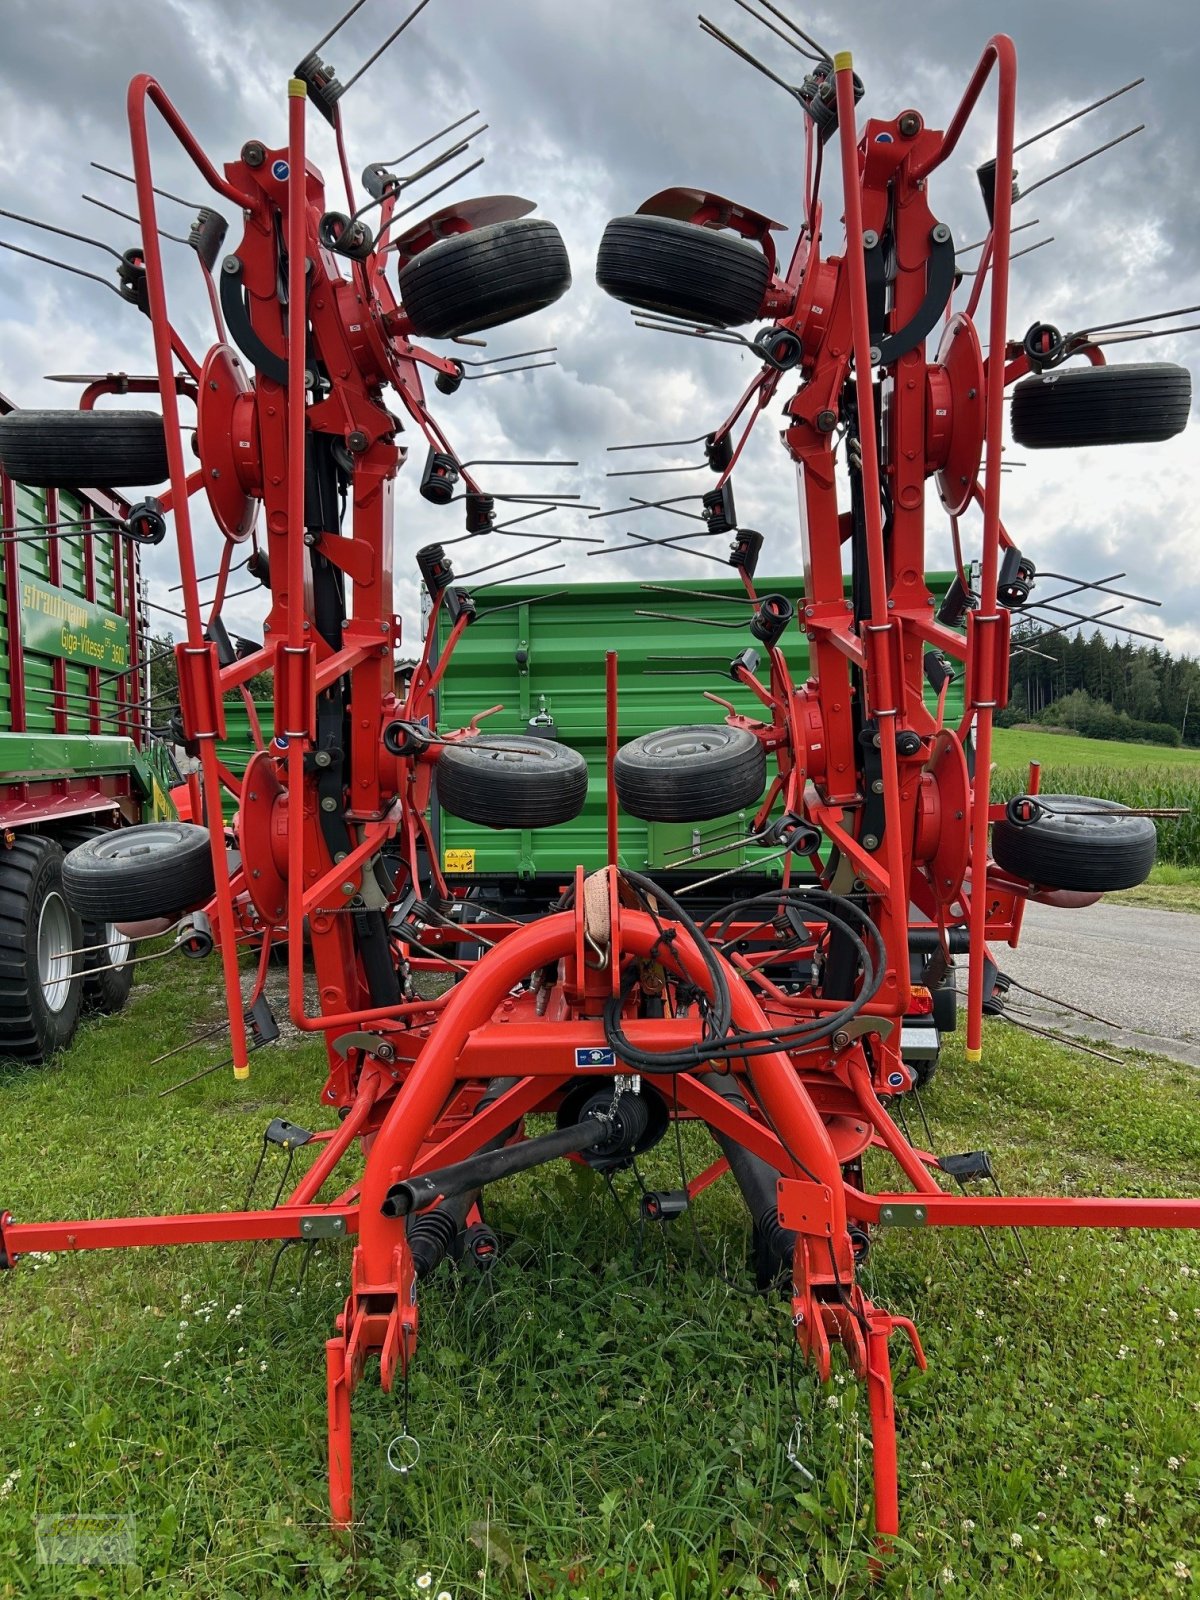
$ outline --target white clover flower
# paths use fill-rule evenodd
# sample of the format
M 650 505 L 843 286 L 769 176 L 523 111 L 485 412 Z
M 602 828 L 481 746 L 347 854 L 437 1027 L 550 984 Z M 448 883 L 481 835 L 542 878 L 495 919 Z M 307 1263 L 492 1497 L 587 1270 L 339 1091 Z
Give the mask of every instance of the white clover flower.
M 1167 1458 L 1168 1469 L 1173 1472 L 1177 1472 L 1181 1464 L 1180 1458 L 1173 1455 Z
M 1128 1490 L 1124 1494 L 1123 1498 L 1125 1506 L 1132 1507 L 1136 1505 L 1136 1496 L 1132 1491 Z
M 969 1533 L 975 1530 L 976 1525 L 973 1519 L 969 1518 L 964 1518 L 961 1525 L 964 1533 Z
M 1108 1517 L 1103 1514 L 1096 1514 L 1093 1518 L 1094 1526 L 1098 1529 L 1102 1529 L 1108 1525 Z
M 1122 1361 L 1128 1358 L 1129 1352 L 1129 1348 L 1123 1344 L 1119 1346 L 1117 1353 L 1117 1359 L 1122 1360 Z
M 1067 1465 L 1065 1464 L 1060 1464 L 1057 1473 L 1057 1477 L 1064 1480 L 1068 1475 Z
M 1183 1561 L 1177 1559 L 1174 1563 L 1172 1568 L 1173 1576 L 1181 1580 L 1185 1580 L 1191 1577 L 1191 1570 Z
M 1010 1534 L 1010 1546 L 1014 1549 L 1020 1549 L 1023 1544 L 1023 1536 L 1018 1532 L 1015 1531 Z
M 1166 1314 L 1169 1321 L 1173 1323 L 1179 1321 L 1179 1314 L 1174 1308 L 1169 1308 Z
M 940 1575 L 943 1585 L 950 1585 L 954 1580 L 955 1575 L 953 1570 L 949 1565 L 942 1567 Z

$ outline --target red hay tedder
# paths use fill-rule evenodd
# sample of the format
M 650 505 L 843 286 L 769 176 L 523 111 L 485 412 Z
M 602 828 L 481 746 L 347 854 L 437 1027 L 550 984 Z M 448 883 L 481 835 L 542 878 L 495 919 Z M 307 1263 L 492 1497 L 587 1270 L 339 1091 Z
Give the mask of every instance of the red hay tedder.
M 325 1131 L 268 1130 L 318 1152 L 296 1189 L 275 1209 L 53 1222 L 0 1221 L 0 1263 L 12 1268 L 24 1253 L 223 1241 L 355 1238 L 349 1295 L 327 1347 L 330 1506 L 336 1524 L 352 1520 L 351 1395 L 373 1356 L 388 1390 L 416 1356 L 419 1282 L 448 1255 L 495 1253 L 479 1200 L 487 1183 L 561 1156 L 609 1173 L 655 1143 L 677 1118 L 706 1123 L 721 1153 L 675 1200 L 681 1205 L 731 1171 L 754 1219 L 761 1286 L 786 1286 L 798 1345 L 824 1379 L 837 1345 L 869 1390 L 878 1539 L 899 1529 L 890 1336 L 899 1329 L 925 1365 L 916 1327 L 869 1300 L 858 1275 L 876 1229 L 888 1227 L 1200 1227 L 1200 1200 L 1010 1197 L 966 1191 L 991 1174 L 986 1156 L 914 1148 L 888 1108 L 913 1087 L 900 1032 L 957 950 L 969 956 L 967 1059 L 979 1060 L 983 1010 L 999 993 L 988 941 L 1016 943 L 1026 900 L 1079 904 L 1144 877 L 1154 856 L 1153 822 L 1099 801 L 1032 793 L 996 807 L 989 797 L 993 713 L 1007 700 L 1010 611 L 1026 606 L 1036 575 L 999 520 L 1005 399 L 1014 380 L 1013 432 L 1027 448 L 1165 439 L 1185 424 L 1191 387 L 1185 370 L 1161 364 L 1107 368 L 1096 332 L 1007 334 L 1017 60 L 1006 36 L 990 40 L 944 132 L 911 108 L 856 124 L 861 87 L 848 54 L 830 54 L 786 22 L 813 57 L 794 95 L 805 112 L 804 223 L 786 271 L 775 254 L 773 221 L 708 192 L 672 188 L 607 228 L 597 264 L 601 286 L 676 332 L 743 341 L 762 364 L 728 421 L 705 439 L 716 487 L 699 498 L 709 533 L 731 532 L 754 642 L 728 669 L 763 704 L 764 717 L 668 731 L 618 747 L 615 661 L 609 657 L 609 866 L 564 884 L 560 899 L 533 920 L 461 923 L 425 817 L 435 772 L 442 807 L 481 825 L 546 826 L 577 816 L 587 787 L 583 757 L 551 741 L 435 729 L 435 689 L 475 609 L 440 545 L 415 553 L 430 599 L 454 619 L 448 647 L 432 665 L 433 622 L 403 700 L 394 691 L 392 480 L 407 457 L 395 404 L 430 446 L 421 490 L 434 502 L 461 501 L 470 535 L 496 528 L 496 503 L 462 464 L 427 407 L 423 377 L 451 396 L 472 365 L 413 342 L 462 337 L 550 305 L 571 283 L 560 235 L 510 195 L 449 204 L 419 224 L 402 223 L 408 175 L 368 166 L 359 205 L 342 146 L 341 82 L 314 50 L 287 86 L 287 141 L 250 144 L 218 171 L 156 81 L 136 76 L 127 96 L 142 243 L 119 262 L 119 292 L 151 319 L 156 376 L 91 379 L 78 412 L 23 412 L 0 421 L 0 462 L 21 481 L 53 485 L 78 478 L 80 452 L 101 457 L 105 483 L 170 486 L 130 511 L 128 536 L 158 542 L 174 522 L 188 632 L 177 649 L 183 734 L 200 755 L 190 823 L 130 828 L 72 852 L 68 890 L 92 920 L 165 926 L 187 915 L 187 938 L 215 941 L 224 968 L 235 1076 L 276 1030 L 262 994 L 270 945 L 286 942 L 290 1021 L 326 1042 Z M 618 813 L 689 823 L 741 806 L 757 808 L 753 832 L 783 859 L 783 880 L 746 899 L 685 907 L 653 881 L 617 867 Z M 190 238 L 211 299 L 216 341 L 201 355 L 186 347 L 167 304 L 147 122 L 151 105 L 244 232 L 223 260 L 224 219 L 202 210 Z M 799 470 L 804 612 L 753 587 L 761 536 L 737 525 L 731 479 L 751 426 L 786 383 L 784 446 Z M 980 173 L 988 228 L 968 299 L 951 311 L 961 273 L 949 230 L 932 210 L 936 182 L 989 82 L 997 89 L 996 154 Z M 981 548 L 936 616 L 925 581 L 927 484 L 955 523 L 974 501 L 982 508 Z M 239 782 L 221 764 L 224 695 L 264 670 L 274 675 L 274 722 Z M 233 552 L 248 541 L 269 603 L 262 646 L 239 654 L 219 619 Z M 225 539 L 216 601 L 203 615 L 189 502 L 202 491 Z M 304 144 L 310 103 L 337 134 L 348 209 L 334 213 Z M 821 254 L 821 152 L 838 141 L 846 240 L 839 255 Z M 966 717 L 952 727 L 925 700 L 950 674 L 965 671 Z M 158 395 L 162 415 L 91 408 L 98 395 L 135 389 Z M 873 1147 L 892 1157 L 901 1185 L 869 1190 L 862 1158 Z M 785 647 L 795 625 L 810 641 L 811 677 L 792 683 Z M 239 972 L 239 940 L 261 937 L 261 963 L 248 995 Z M 412 993 L 417 963 L 456 981 L 433 999 Z M 186 461 L 179 397 L 197 406 L 196 463 Z M 216 824 L 222 787 L 238 797 L 232 835 Z M 844 445 L 851 495 L 842 510 L 834 458 Z M 305 1003 L 305 928 L 320 1009 Z M 987 356 L 974 320 L 988 284 Z M 526 1117 L 552 1114 L 554 1131 L 527 1136 Z M 731 330 L 766 318 L 753 340 Z

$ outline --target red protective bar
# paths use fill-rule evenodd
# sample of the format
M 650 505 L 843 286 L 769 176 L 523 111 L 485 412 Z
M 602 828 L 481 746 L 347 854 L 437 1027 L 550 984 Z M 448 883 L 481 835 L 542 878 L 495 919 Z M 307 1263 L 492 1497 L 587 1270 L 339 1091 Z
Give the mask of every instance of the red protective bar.
M 289 182 L 287 220 L 289 302 L 287 408 L 288 475 L 287 495 L 288 639 L 289 649 L 300 652 L 305 646 L 304 564 L 306 548 L 303 541 L 306 405 L 305 375 L 307 330 L 305 176 L 305 122 L 307 91 L 304 81 L 294 77 L 288 82 Z M 287 747 L 288 792 L 293 815 L 288 840 L 288 972 L 289 1009 L 293 1020 L 304 1016 L 303 926 L 304 852 L 303 801 L 304 793 L 303 738 L 290 736 Z
M 348 1235 L 357 1231 L 358 1223 L 354 1209 L 289 1205 L 267 1210 L 188 1214 L 148 1217 L 111 1218 L 19 1224 L 12 1222 L 8 1213 L 0 1218 L 0 1241 L 10 1262 L 27 1253 L 297 1238 L 312 1236 L 303 1226 L 304 1222 L 320 1219 L 340 1218 L 336 1232 Z
M 975 760 L 971 854 L 973 880 L 983 884 L 987 859 L 993 715 L 1002 686 L 996 682 L 1001 630 L 1007 627 L 1007 614 L 1001 617 L 996 606 L 1000 532 L 1001 468 L 1004 426 L 1004 369 L 1009 271 L 1017 62 L 1014 44 L 1006 35 L 996 35 L 986 47 L 960 112 L 964 122 L 972 89 L 976 96 L 993 63 L 997 66 L 998 84 L 995 190 L 992 236 L 993 255 L 986 390 L 986 429 L 980 606 L 971 616 L 974 648 L 968 657 L 967 706 L 975 710 Z M 981 892 L 973 896 L 971 908 L 966 1056 L 970 1062 L 981 1059 L 987 896 Z M 943 149 L 960 130 L 957 117 L 943 141 Z
M 608 651 L 606 655 L 606 792 L 607 818 L 607 863 L 615 868 L 619 863 L 619 818 L 613 766 L 618 744 L 618 684 L 617 673 L 618 659 L 616 651 Z
M 1200 1229 L 1200 1199 L 1022 1196 L 892 1193 L 867 1194 L 846 1185 L 847 1205 L 851 1215 L 864 1221 L 885 1225 L 924 1224 L 935 1226 L 1070 1227 Z
M 884 806 L 884 860 L 889 884 L 883 900 L 889 929 L 887 944 L 898 987 L 896 1002 L 901 1013 L 908 1003 L 909 963 L 898 956 L 907 952 L 907 884 L 902 846 L 898 758 L 896 746 L 897 711 L 893 645 L 897 624 L 889 619 L 870 334 L 852 59 L 851 52 L 838 52 L 834 58 L 845 211 L 846 259 L 850 299 L 864 507 L 867 539 L 871 618 L 866 625 L 867 660 L 872 668 L 871 710 L 878 723 Z
M 151 76 L 141 73 L 130 82 L 127 103 L 138 210 L 143 223 L 143 253 L 171 486 L 188 482 L 173 364 L 177 345 L 169 319 L 146 122 L 147 102 L 151 100 L 213 188 L 246 209 L 251 202 L 215 172 L 164 92 Z M 224 836 L 219 813 L 220 780 L 214 728 L 195 730 L 199 738 L 205 792 L 216 813 L 209 831 L 219 923 L 228 930 L 236 925 Z M 184 494 L 173 507 L 189 645 L 196 649 L 205 648 L 188 499 Z M 242 1010 L 237 947 L 232 937 L 221 940 L 221 956 L 229 1008 L 231 1051 L 235 1079 L 249 1077 L 245 1020 Z

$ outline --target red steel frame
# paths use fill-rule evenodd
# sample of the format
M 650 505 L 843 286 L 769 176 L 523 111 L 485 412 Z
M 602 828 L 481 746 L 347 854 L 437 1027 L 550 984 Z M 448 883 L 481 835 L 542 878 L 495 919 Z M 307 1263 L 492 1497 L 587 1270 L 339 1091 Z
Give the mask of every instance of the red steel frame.
M 315 231 L 325 208 L 322 177 L 305 158 L 305 82 L 288 84 L 288 144 L 215 170 L 157 83 L 135 77 L 128 104 L 158 374 L 188 627 L 178 654 L 185 732 L 198 743 L 209 797 L 224 783 L 240 794 L 239 864 L 231 873 L 221 828 L 212 829 L 215 900 L 237 1076 L 250 1071 L 235 933 L 250 924 L 289 938 L 289 1012 L 298 1028 L 325 1035 L 329 1066 L 321 1103 L 344 1113 L 286 1203 L 277 1210 L 24 1224 L 0 1214 L 0 1263 L 29 1252 L 223 1240 L 355 1236 L 350 1294 L 327 1349 L 330 1503 L 336 1523 L 352 1518 L 351 1393 L 374 1355 L 386 1389 L 406 1370 L 418 1341 L 417 1278 L 405 1222 L 383 1208 L 394 1183 L 463 1160 L 496 1139 L 521 1139 L 526 1114 L 555 1110 L 582 1076 L 612 1082 L 613 1068 L 579 1066 L 577 1052 L 606 1045 L 605 1009 L 616 997 L 631 1047 L 663 1053 L 701 1040 L 697 1017 L 641 1007 L 648 967 L 669 1001 L 682 983 L 713 998 L 713 979 L 698 939 L 668 914 L 632 905 L 616 862 L 616 803 L 609 777 L 609 866 L 590 883 L 577 871 L 571 907 L 525 925 L 489 925 L 496 941 L 449 992 L 435 999 L 375 1002 L 348 915 L 380 850 L 392 840 L 414 886 L 433 766 L 447 739 L 472 737 L 476 723 L 399 757 L 386 750 L 382 730 L 395 718 L 433 723 L 433 692 L 466 619 L 458 621 L 436 669 L 428 661 L 433 625 L 404 706 L 392 694 L 391 481 L 406 455 L 381 395 L 388 385 L 435 448 L 449 448 L 425 406 L 419 368 L 454 376 L 455 363 L 413 346 L 378 251 L 343 274 Z M 889 368 L 885 457 L 877 455 L 864 233 L 891 219 L 900 269 L 890 319 L 900 328 L 923 297 L 930 254 L 927 180 L 950 156 L 992 72 L 998 77 L 997 196 L 991 246 L 991 351 L 1004 352 L 1016 63 L 1010 40 L 992 39 L 945 134 L 929 131 L 915 112 L 856 131 L 851 58 L 835 60 L 847 241 L 844 257 L 821 261 L 816 208 L 785 277 L 772 279 L 769 309 L 802 343 L 804 385 L 789 403 L 785 442 L 799 470 L 812 679 L 794 687 L 781 648 L 771 649 L 769 683 L 739 669 L 772 717 L 753 725 L 780 765 L 761 820 L 776 802 L 821 830 L 865 891 L 886 951 L 886 971 L 855 1025 L 817 1043 L 728 1061 L 741 1103 L 703 1081 L 711 1065 L 670 1075 L 672 1110 L 705 1123 L 778 1171 L 779 1221 L 794 1234 L 791 1297 L 797 1340 L 824 1379 L 837 1343 L 867 1386 L 874 1434 L 875 1527 L 884 1544 L 900 1525 L 889 1338 L 899 1328 L 925 1364 L 913 1323 L 872 1304 L 856 1277 L 855 1234 L 870 1224 L 1200 1227 L 1200 1201 L 957 1197 L 940 1190 L 934 1157 L 909 1145 L 885 1105 L 912 1082 L 899 1054 L 898 1027 L 909 1003 L 908 908 L 911 897 L 937 927 L 964 918 L 972 931 L 968 1052 L 979 1055 L 984 936 L 1016 938 L 1023 898 L 1037 890 L 995 877 L 986 859 L 991 718 L 1006 686 L 1007 613 L 997 607 L 1003 359 L 986 366 L 982 595 L 964 638 L 932 620 L 924 581 L 924 482 L 931 473 L 929 394 L 949 379 L 918 345 Z M 210 186 L 245 217 L 240 256 L 256 336 L 287 361 L 286 383 L 259 371 L 215 434 L 201 420 L 202 468 L 189 476 L 183 457 L 177 394 L 208 404 L 205 385 L 231 353 L 222 333 L 203 363 L 191 356 L 171 323 L 157 233 L 146 112 L 152 102 Z M 262 502 L 272 585 L 264 648 L 221 668 L 199 605 L 188 497 L 239 458 L 247 497 Z M 340 435 L 354 459 L 351 532 L 321 537 L 321 555 L 354 581 L 338 644 L 317 629 L 305 518 L 305 455 L 310 431 Z M 817 417 L 842 403 L 852 369 L 861 447 L 870 614 L 860 625 L 846 609 L 831 432 Z M 789 995 L 771 981 L 765 956 L 720 954 L 735 1032 L 781 1031 L 845 1006 L 814 991 Z M 343 685 L 350 736 L 343 801 L 357 841 L 336 855 L 321 831 L 313 748 L 319 696 Z M 217 759 L 224 692 L 267 668 L 275 673 L 275 729 L 238 786 Z M 968 796 L 962 730 L 942 730 L 921 697 L 921 648 L 927 643 L 965 662 L 977 768 Z M 858 682 L 880 738 L 883 838 L 869 846 L 860 829 L 862 767 L 852 713 Z M 893 1158 L 909 1188 L 866 1193 L 858 1160 L 869 1146 Z M 318 1195 L 347 1152 L 361 1144 L 366 1161 L 355 1185 L 326 1203 Z M 767 366 L 719 432 L 726 435 L 753 398 L 747 433 L 780 381 Z M 301 926 L 310 928 L 321 1012 L 306 1011 Z M 310 351 L 332 377 L 327 392 L 307 394 Z M 890 482 L 894 524 L 886 541 L 879 508 L 883 480 Z M 616 742 L 615 662 L 609 657 L 609 748 Z M 439 947 L 472 942 L 470 928 L 427 935 Z M 694 1194 L 726 1170 L 716 1161 L 688 1185 Z M 508 1085 L 489 1102 L 483 1087 L 502 1077 Z M 287 303 L 276 292 L 285 248 Z M 809 954 L 823 936 L 812 916 Z

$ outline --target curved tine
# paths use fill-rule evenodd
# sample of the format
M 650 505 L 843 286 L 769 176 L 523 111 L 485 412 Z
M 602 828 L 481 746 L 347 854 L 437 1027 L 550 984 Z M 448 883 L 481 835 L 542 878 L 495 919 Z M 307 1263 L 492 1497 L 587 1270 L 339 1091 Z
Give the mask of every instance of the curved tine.
M 1060 168 L 1053 171 L 1021 191 L 1017 198 L 1023 199 L 1055 179 L 1079 167 L 1100 154 L 1104 153 L 1144 130 L 1145 124 L 1140 124 Z
M 486 379 L 510 375 L 526 371 L 552 367 L 559 363 L 553 361 L 533 362 L 513 367 L 502 368 L 498 370 L 463 374 L 464 381 L 481 381 Z
M 634 497 L 629 497 L 637 510 L 657 508 L 668 508 L 675 504 L 686 501 L 692 501 L 703 497 L 698 494 L 689 494 L 654 502 L 646 502 L 638 500 Z M 636 514 L 626 506 L 608 510 L 602 510 L 591 516 L 588 520 L 596 520 L 617 515 L 628 514 Z
M 556 353 L 557 345 L 485 358 L 476 358 L 454 357 L 461 365 L 478 367 L 492 365 L 499 363 L 524 359 L 534 356 Z
M 578 460 L 566 460 L 550 459 L 528 460 L 509 458 L 475 458 L 459 463 L 461 469 L 476 466 L 558 467 L 563 466 L 576 466 L 580 464 Z
M 0 247 L 52 266 L 92 280 L 99 283 L 124 300 L 118 288 L 99 275 L 54 259 L 0 240 Z
M 170 192 L 156 186 L 152 186 L 153 192 L 176 203 L 180 204 L 193 211 L 198 211 L 204 208 L 202 204 L 189 201 Z M 136 180 L 133 176 L 99 162 L 92 161 L 88 164 L 93 168 L 131 184 L 135 184 Z
M 1108 94 L 1024 140 L 1013 147 L 1014 155 L 1052 133 L 1056 132 L 1106 104 L 1139 86 L 1145 81 L 1144 76 L 1138 78 Z
M 1096 332 L 1102 332 L 1148 322 L 1161 320 L 1194 313 L 1200 311 L 1200 304 L 1143 315 L 1124 317 L 1100 324 L 1087 324 L 1067 337 L 1075 337 Z
M 525 582 L 537 576 L 556 571 L 565 570 L 565 563 L 558 563 L 538 569 L 514 575 L 507 575 L 503 578 L 477 588 L 472 592 L 477 595 L 484 592 L 500 583 L 516 582 Z M 521 552 L 526 555 L 532 552 Z
M 690 439 L 662 441 L 651 441 L 643 443 L 617 445 L 606 447 L 606 453 L 655 448 L 672 448 L 706 441 L 709 435 L 703 434 Z
M 634 469 L 605 473 L 606 478 L 622 478 L 698 471 L 707 468 L 709 464 L 705 462 L 683 466 L 667 466 L 651 469 Z
M 728 48 L 736 55 L 786 91 L 793 99 L 797 98 L 797 90 L 795 86 L 788 83 L 701 14 L 699 18 L 703 32 Z
M 105 242 L 24 215 L 0 208 L 0 216 L 64 237 L 89 244 L 106 252 L 115 257 L 119 262 L 123 259 L 121 253 Z
M 395 158 L 383 161 L 381 165 L 385 167 L 392 167 L 409 158 L 457 129 L 480 113 L 478 107 L 423 141 Z
M 141 232 L 142 227 L 140 219 L 135 215 L 121 210 L 86 193 L 82 193 L 81 198 L 86 202 L 135 224 Z M 157 228 L 158 233 L 166 239 L 186 245 L 188 241 L 185 237 L 175 235 L 162 228 Z
M 316 43 L 307 54 L 314 54 L 324 46 L 352 17 L 365 4 L 365 0 L 355 0 L 352 5 Z
M 805 49 L 781 29 L 754 10 L 747 0 L 735 0 L 736 4 L 762 25 L 767 28 L 786 44 L 806 59 L 815 63 L 819 63 L 826 59 L 809 50 Z
M 388 229 L 403 217 L 424 206 L 431 200 L 458 181 L 471 173 L 484 163 L 485 158 L 481 157 L 458 173 L 453 175 L 420 199 L 394 214 L 387 225 Z M 376 248 L 378 253 L 385 254 L 398 247 L 391 241 L 381 249 L 377 239 Z
M 783 22 L 802 39 L 818 52 L 821 60 L 833 62 L 833 53 L 813 37 L 803 30 L 775 4 L 770 0 L 760 0 L 764 7 Z
M 979 248 L 988 242 L 991 237 L 990 233 L 977 241 L 965 245 L 957 246 L 955 251 L 956 257 Z M 1040 224 L 1040 218 L 1033 218 L 1010 229 L 1010 235 L 1014 234 Z
M 346 82 L 343 87 L 343 94 L 351 88 L 394 42 L 429 3 L 429 0 L 420 0 L 415 7 L 372 54 Z

